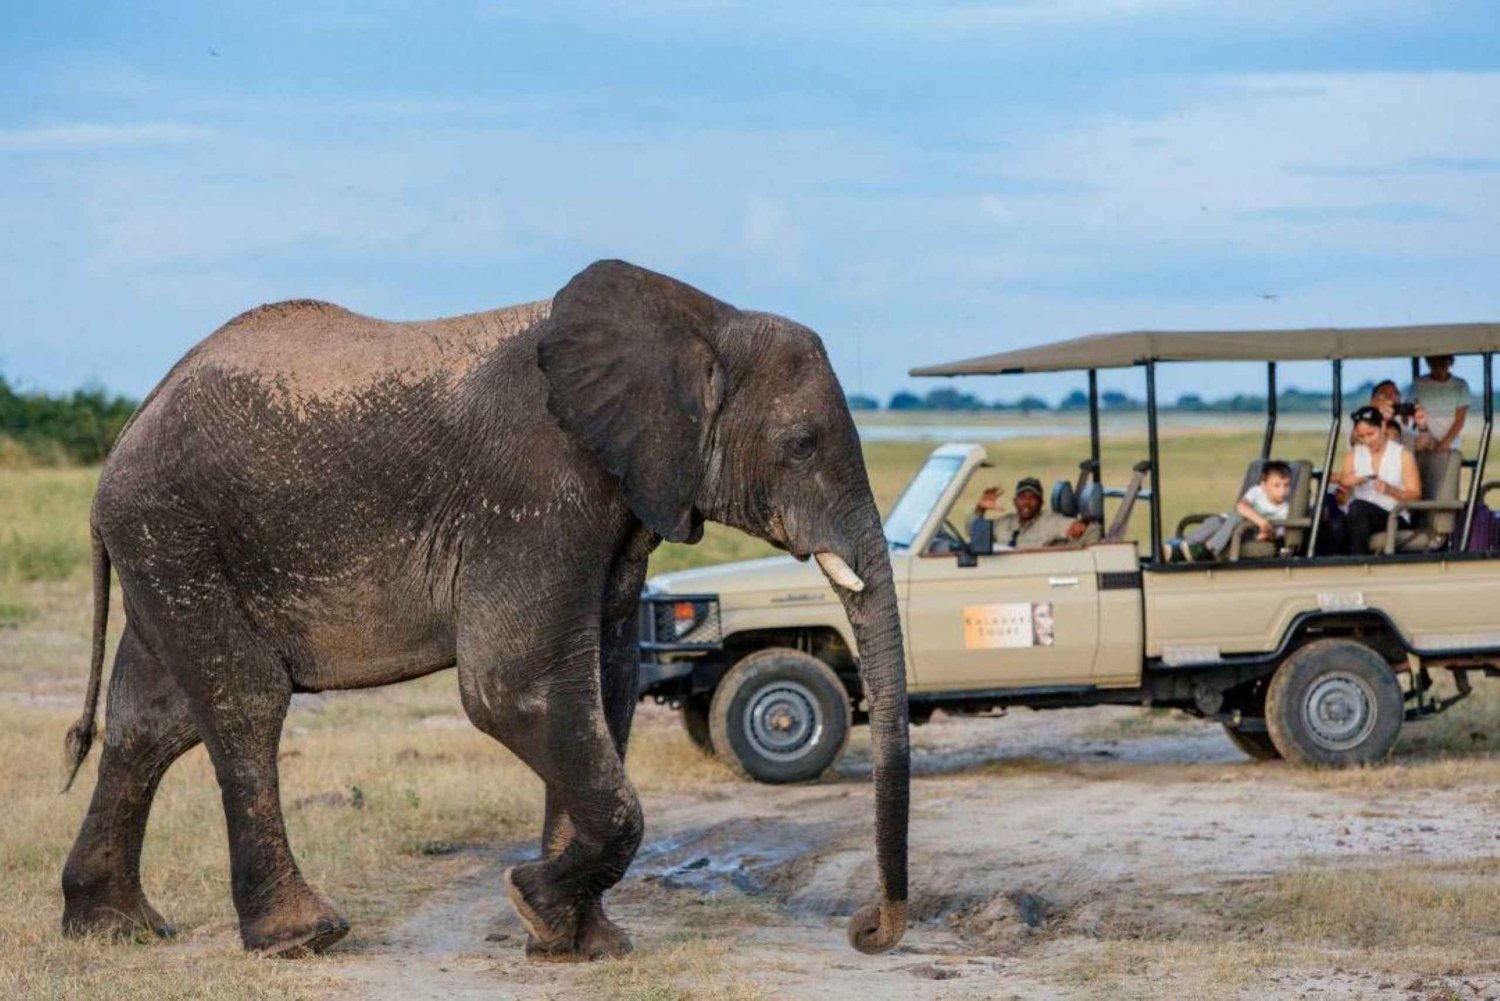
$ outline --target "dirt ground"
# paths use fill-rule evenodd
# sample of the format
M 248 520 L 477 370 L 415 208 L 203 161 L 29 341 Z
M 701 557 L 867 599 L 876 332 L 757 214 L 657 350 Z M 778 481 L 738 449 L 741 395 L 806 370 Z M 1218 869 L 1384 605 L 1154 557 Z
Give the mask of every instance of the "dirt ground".
M 943 718 L 913 731 L 912 927 L 896 952 L 864 958 L 844 944 L 844 918 L 873 891 L 868 758 L 857 741 L 833 778 L 820 784 L 777 788 L 726 781 L 645 798 L 649 830 L 638 859 L 609 900 L 612 915 L 634 935 L 639 953 L 626 962 L 574 966 L 538 965 L 522 958 L 524 933 L 498 887 L 501 871 L 533 850 L 528 843 L 474 847 L 445 862 L 446 881 L 387 929 L 321 959 L 330 997 L 390 999 L 538 999 L 817 998 L 823 1001 L 1056 997 L 1500 998 L 1500 927 L 1474 928 L 1475 938 L 1448 949 L 1382 949 L 1381 909 L 1421 908 L 1428 898 L 1382 883 L 1382 873 L 1422 888 L 1441 883 L 1444 873 L 1464 872 L 1464 894 L 1488 895 L 1478 918 L 1493 921 L 1494 881 L 1475 887 L 1469 869 L 1500 854 L 1500 786 L 1490 769 L 1465 782 L 1370 771 L 1348 779 L 1247 762 L 1215 728 L 1177 716 L 1102 708 L 982 719 Z M 166 948 L 233 949 L 236 941 L 226 928 Z M 1410 945 L 1415 914 L 1392 913 L 1388 932 Z M 666 710 L 649 709 L 639 726 L 676 726 Z M 1351 879 L 1319 887 L 1319 874 L 1345 872 Z M 1371 900 L 1349 902 L 1365 875 Z M 1307 927 L 1321 915 L 1334 927 Z

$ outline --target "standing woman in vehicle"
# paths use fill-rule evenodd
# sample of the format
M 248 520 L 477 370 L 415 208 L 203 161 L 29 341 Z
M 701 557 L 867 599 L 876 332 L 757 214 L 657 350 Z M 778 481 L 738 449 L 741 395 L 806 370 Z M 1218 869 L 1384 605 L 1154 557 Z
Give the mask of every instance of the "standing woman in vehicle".
M 1349 555 L 1368 555 L 1370 539 L 1376 533 L 1385 531 L 1389 512 L 1421 497 L 1420 473 L 1410 451 L 1386 434 L 1386 419 L 1378 408 L 1367 406 L 1355 411 L 1352 417 L 1355 447 L 1344 456 L 1338 483 L 1353 492 L 1346 520 Z

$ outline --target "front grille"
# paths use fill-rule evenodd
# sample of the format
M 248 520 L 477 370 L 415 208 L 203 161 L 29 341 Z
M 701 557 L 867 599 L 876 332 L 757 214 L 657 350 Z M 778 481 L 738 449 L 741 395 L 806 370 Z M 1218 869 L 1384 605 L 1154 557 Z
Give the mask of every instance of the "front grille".
M 652 595 L 642 598 L 639 631 L 640 647 L 646 651 L 719 649 L 722 641 L 722 630 L 719 607 L 716 597 L 709 595 Z M 686 603 L 693 605 L 695 621 L 691 628 L 679 636 L 678 631 L 677 606 Z

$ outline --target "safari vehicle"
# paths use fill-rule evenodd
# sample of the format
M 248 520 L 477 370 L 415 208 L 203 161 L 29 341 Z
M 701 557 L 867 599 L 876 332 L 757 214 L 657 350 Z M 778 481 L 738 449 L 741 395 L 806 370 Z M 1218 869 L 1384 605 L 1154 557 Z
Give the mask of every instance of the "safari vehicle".
M 1334 767 L 1376 762 L 1389 752 L 1403 723 L 1437 714 L 1471 693 L 1471 675 L 1500 676 L 1500 556 L 1470 551 L 1469 542 L 1484 483 L 1493 419 L 1492 353 L 1500 348 L 1500 324 L 1392 328 L 1100 335 L 914 370 L 916 376 L 1087 371 L 1090 403 L 1090 448 L 1076 483 L 1061 482 L 1052 491 L 1053 510 L 1088 522 L 1088 532 L 1067 546 L 1025 551 L 992 546 L 980 521 L 966 537 L 955 502 L 988 455 L 978 444 L 946 444 L 931 453 L 884 523 L 904 627 L 911 720 L 920 725 L 937 709 L 963 713 L 1113 704 L 1171 707 L 1222 724 L 1233 743 L 1252 757 Z M 863 720 L 856 647 L 839 603 L 815 566 L 780 557 L 661 575 L 649 581 L 642 600 L 641 694 L 679 707 L 691 737 L 750 779 L 781 783 L 815 778 L 836 761 L 852 725 Z M 1260 457 L 1245 473 L 1248 484 L 1275 453 L 1277 362 L 1327 359 L 1333 370 L 1332 414 L 1321 462 L 1292 461 L 1291 507 L 1280 543 L 1238 539 L 1221 562 L 1164 562 L 1163 536 L 1156 381 L 1158 365 L 1178 362 L 1265 361 L 1268 408 Z M 1483 362 L 1483 418 L 1474 459 L 1451 452 L 1419 453 L 1424 499 L 1410 504 L 1412 531 L 1391 523 L 1363 555 L 1317 556 L 1329 473 L 1346 430 L 1341 408 L 1344 359 L 1409 357 L 1414 354 L 1478 354 Z M 1100 460 L 1098 370 L 1136 366 L 1145 369 L 1147 450 L 1124 483 L 1108 489 Z M 1136 504 L 1147 508 L 1151 546 L 1143 553 L 1125 535 Z M 1437 698 L 1433 674 L 1451 671 L 1454 695 Z

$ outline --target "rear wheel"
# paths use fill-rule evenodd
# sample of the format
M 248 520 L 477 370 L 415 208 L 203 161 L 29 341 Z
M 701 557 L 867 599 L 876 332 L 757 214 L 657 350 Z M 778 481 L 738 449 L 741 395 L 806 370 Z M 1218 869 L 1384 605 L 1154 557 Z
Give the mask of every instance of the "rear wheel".
M 766 783 L 787 783 L 814 780 L 831 767 L 842 751 L 851 723 L 850 697 L 835 673 L 820 660 L 792 649 L 770 648 L 744 657 L 724 676 L 714 694 L 709 713 L 711 740 L 719 758 L 743 777 Z
M 1267 725 L 1271 741 L 1286 759 L 1300 764 L 1329 767 L 1344 767 L 1375 763 L 1386 756 L 1394 744 L 1404 718 L 1404 696 L 1394 672 L 1381 656 L 1360 642 L 1327 638 L 1300 648 L 1278 667 L 1267 692 Z
M 1244 754 L 1257 761 L 1279 760 L 1282 756 L 1272 740 L 1268 732 L 1240 730 L 1225 723 L 1224 731 L 1231 743 Z
M 706 694 L 692 695 L 683 702 L 680 710 L 686 731 L 693 744 L 703 752 L 711 755 L 715 753 L 710 730 L 709 716 L 712 696 Z

